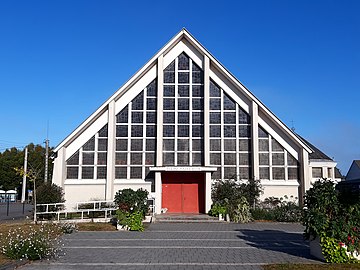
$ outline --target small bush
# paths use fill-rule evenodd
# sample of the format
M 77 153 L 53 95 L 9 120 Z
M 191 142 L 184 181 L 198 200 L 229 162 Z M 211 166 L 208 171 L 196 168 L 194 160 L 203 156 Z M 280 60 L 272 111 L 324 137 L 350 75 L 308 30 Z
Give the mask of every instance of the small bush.
M 144 231 L 144 226 L 142 222 L 143 218 L 143 216 L 142 212 L 138 211 L 132 212 L 134 213 L 126 212 L 125 212 L 119 209 L 118 211 L 117 209 L 117 214 L 118 224 L 122 226 L 122 228 L 125 228 L 131 231 Z
M 251 221 L 251 216 L 249 203 L 245 197 L 241 197 L 239 201 L 236 203 L 234 208 L 230 208 L 230 217 L 232 221 L 240 223 L 246 223 Z
M 52 257 L 56 255 L 59 250 L 60 244 L 60 238 L 62 230 L 61 227 L 53 224 L 47 224 L 39 226 L 30 226 L 28 230 L 25 231 L 20 228 L 11 229 L 6 235 L 2 236 L 2 243 L 0 251 L 8 257 L 12 259 L 24 259 L 35 260 Z
M 52 183 L 42 183 L 36 190 L 36 196 L 37 204 L 61 203 L 65 202 L 63 188 Z
M 135 191 L 132 189 L 122 189 L 124 190 L 119 190 L 115 195 L 115 197 L 114 201 L 117 206 L 118 204 L 119 209 L 125 212 L 135 212 L 139 211 L 139 212 L 143 213 L 143 217 L 147 214 L 148 210 L 147 199 L 148 195 L 148 191 L 147 190 L 139 189 Z
M 272 209 L 258 208 L 254 208 L 250 210 L 252 217 L 255 220 L 260 220 L 275 221 L 275 215 L 273 210 Z
M 277 206 L 273 209 L 274 215 L 275 220 L 279 222 L 299 222 L 301 221 L 301 217 L 302 209 L 295 202 L 287 201 L 288 202 L 283 201 L 279 206 Z
M 217 216 L 221 215 L 225 215 L 226 213 L 226 207 L 221 205 L 218 203 L 214 203 L 211 207 L 211 208 L 208 214 L 211 216 L 219 217 Z
M 66 234 L 70 234 L 74 232 L 78 231 L 78 227 L 76 223 L 65 222 L 67 223 L 62 223 L 61 226 L 62 232 Z

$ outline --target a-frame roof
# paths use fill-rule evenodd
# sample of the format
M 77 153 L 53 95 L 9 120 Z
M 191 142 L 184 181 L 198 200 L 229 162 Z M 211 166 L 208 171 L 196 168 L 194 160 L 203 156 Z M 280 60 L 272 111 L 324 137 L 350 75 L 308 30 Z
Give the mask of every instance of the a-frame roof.
M 148 71 L 156 62 L 159 56 L 167 52 L 184 38 L 202 54 L 207 56 L 212 64 L 216 66 L 224 76 L 232 82 L 236 86 L 251 100 L 257 103 L 260 108 L 291 138 L 299 145 L 304 148 L 307 152 L 311 153 L 312 149 L 300 139 L 258 99 L 232 74 L 198 41 L 184 28 L 177 34 L 161 49 L 137 72 L 122 86 L 105 102 L 91 115 L 82 123 L 68 136 L 55 148 L 54 152 L 56 152 L 62 147 L 71 142 L 97 118 L 107 107 L 112 100 L 115 100 L 125 92 L 130 89 L 132 85 Z

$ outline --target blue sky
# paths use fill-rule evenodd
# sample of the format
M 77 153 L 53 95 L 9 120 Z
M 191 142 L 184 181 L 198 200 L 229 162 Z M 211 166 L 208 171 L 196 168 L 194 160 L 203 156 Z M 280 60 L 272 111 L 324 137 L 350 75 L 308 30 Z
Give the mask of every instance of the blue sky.
M 11 146 L 23 146 L 31 142 L 42 143 L 46 137 L 48 123 L 50 146 L 56 146 L 136 72 L 168 41 L 183 27 L 187 28 L 199 41 L 253 93 L 288 126 L 294 126 L 297 132 L 336 160 L 343 174 L 347 172 L 353 159 L 360 159 L 360 115 L 359 111 L 360 89 L 360 1 L 277 0 L 231 1 L 80 1 L 15 1 L 5 0 L 0 2 L 0 91 L 1 95 L 0 116 L 0 151 Z

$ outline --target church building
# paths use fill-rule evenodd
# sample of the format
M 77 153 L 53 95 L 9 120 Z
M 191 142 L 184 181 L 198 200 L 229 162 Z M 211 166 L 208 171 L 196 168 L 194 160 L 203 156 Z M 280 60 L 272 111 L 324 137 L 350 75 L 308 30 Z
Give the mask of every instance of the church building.
M 318 150 L 296 134 L 283 123 L 186 30 L 182 30 L 168 42 L 157 54 L 63 141 L 55 149 L 53 183 L 63 187 L 67 203 L 94 200 L 113 200 L 115 194 L 118 190 L 127 188 L 148 190 L 155 203 L 155 211 L 159 213 L 166 208 L 168 212 L 185 213 L 206 213 L 211 207 L 211 184 L 218 179 L 236 179 L 244 181 L 251 179 L 260 179 L 264 192 L 262 198 L 273 196 L 280 197 L 286 195 L 301 198 L 314 180 L 321 177 L 336 178 L 336 162 L 324 155 L 318 155 Z

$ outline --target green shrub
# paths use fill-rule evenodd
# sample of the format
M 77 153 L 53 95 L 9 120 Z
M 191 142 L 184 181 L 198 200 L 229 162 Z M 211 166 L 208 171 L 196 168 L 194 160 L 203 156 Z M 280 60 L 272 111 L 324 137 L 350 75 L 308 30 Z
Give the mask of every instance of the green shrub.
M 144 226 L 142 222 L 143 218 L 143 216 L 142 212 L 138 211 L 132 212 L 133 213 L 127 212 L 125 212 L 119 209 L 118 211 L 117 209 L 116 215 L 118 220 L 118 224 L 122 226 L 122 228 L 125 228 L 131 231 L 142 231 L 144 230 Z
M 142 213 L 144 217 L 148 211 L 148 207 L 147 202 L 148 192 L 147 190 L 139 189 L 136 192 L 132 189 L 122 189 L 124 190 L 120 190 L 115 194 L 115 198 L 114 201 L 117 206 L 118 204 L 119 209 L 125 212 L 136 212 L 138 211 Z
M 289 201 L 282 201 L 280 205 L 275 207 L 273 210 L 275 220 L 279 222 L 299 222 L 301 221 L 301 217 L 302 209 L 295 202 Z
M 55 256 L 60 246 L 60 238 L 62 231 L 61 227 L 57 225 L 51 224 L 47 224 L 39 226 L 33 226 L 29 227 L 29 229 L 25 231 L 20 228 L 11 229 L 7 235 L 2 236 L 2 245 L 0 251 L 8 257 L 12 259 L 23 259 L 36 260 Z
M 55 184 L 47 182 L 48 183 L 42 183 L 36 190 L 36 203 L 39 204 L 61 203 L 65 202 L 63 189 Z
M 230 213 L 230 217 L 232 221 L 240 223 L 246 223 L 251 221 L 251 216 L 249 203 L 245 197 L 241 197 L 236 203 L 237 204 L 231 204 L 229 211 Z
M 275 216 L 274 211 L 273 209 L 257 208 L 252 208 L 254 209 L 250 209 L 251 215 L 254 220 L 262 220 L 275 221 Z
M 214 203 L 211 207 L 211 208 L 208 214 L 211 216 L 216 216 L 216 217 L 220 215 L 225 215 L 226 213 L 226 207 L 221 205 L 222 204 L 216 203 Z

